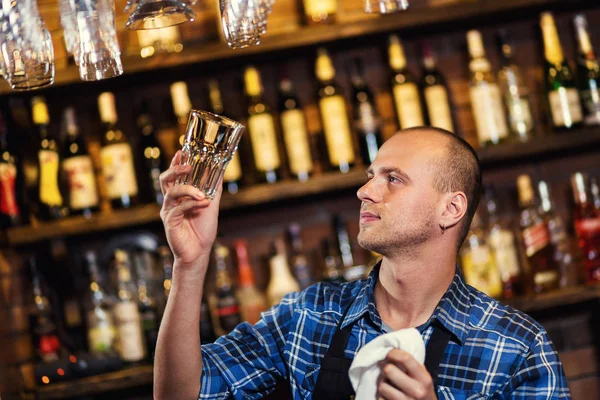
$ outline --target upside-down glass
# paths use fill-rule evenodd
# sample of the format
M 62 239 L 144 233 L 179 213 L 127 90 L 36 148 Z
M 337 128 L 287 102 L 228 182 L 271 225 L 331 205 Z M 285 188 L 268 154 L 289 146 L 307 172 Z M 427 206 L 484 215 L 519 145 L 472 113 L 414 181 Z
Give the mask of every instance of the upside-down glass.
M 5 77 L 14 90 L 29 90 L 44 87 L 53 83 L 55 70 L 54 61 L 54 50 L 51 37 L 39 14 L 36 1 L 31 0 L 21 0 L 17 2 L 3 2 L 2 13 L 0 17 L 0 39 L 2 56 L 5 68 Z
M 409 0 L 365 0 L 365 12 L 370 13 L 374 13 L 387 14 L 405 10 L 409 7 Z
M 126 24 L 127 28 L 133 30 L 162 28 L 179 24 L 190 21 L 194 21 L 196 16 L 187 2 L 180 0 L 137 0 L 137 4 L 130 16 Z M 126 10 L 132 9 L 134 4 L 128 3 L 126 6 Z
M 182 149 L 182 155 L 180 165 L 192 165 L 192 170 L 188 175 L 177 180 L 177 184 L 189 184 L 204 192 L 208 199 L 213 199 L 217 191 L 221 179 L 228 164 L 237 150 L 242 135 L 245 129 L 243 125 L 235 121 L 212 113 L 196 110 L 190 110 L 187 127 L 185 133 L 185 139 Z
M 219 7 L 223 34 L 228 45 L 232 48 L 243 48 L 260 44 L 260 38 L 266 31 L 267 16 L 270 9 L 268 0 L 219 0 Z

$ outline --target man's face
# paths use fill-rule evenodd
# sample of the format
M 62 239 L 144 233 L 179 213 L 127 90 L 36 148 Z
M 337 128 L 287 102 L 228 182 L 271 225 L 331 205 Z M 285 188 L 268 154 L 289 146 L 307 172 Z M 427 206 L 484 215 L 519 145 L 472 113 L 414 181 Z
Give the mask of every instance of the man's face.
M 416 248 L 439 232 L 439 228 L 436 215 L 441 195 L 432 187 L 432 179 L 437 170 L 433 161 L 443 157 L 447 140 L 439 135 L 415 133 L 398 134 L 391 138 L 381 147 L 375 160 L 368 170 L 368 181 L 358 192 L 358 197 L 361 201 L 360 228 L 358 242 L 364 248 L 386 256 L 402 250 L 409 251 Z

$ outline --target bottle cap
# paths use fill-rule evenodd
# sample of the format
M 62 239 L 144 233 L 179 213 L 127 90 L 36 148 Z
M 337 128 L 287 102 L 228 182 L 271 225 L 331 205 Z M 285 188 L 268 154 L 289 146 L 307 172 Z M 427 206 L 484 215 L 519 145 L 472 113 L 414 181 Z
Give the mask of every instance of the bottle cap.
M 259 96 L 262 92 L 262 85 L 260 75 L 258 71 L 255 67 L 250 66 L 245 69 L 244 78 L 246 95 L 251 96 Z
M 586 17 L 582 14 L 579 14 L 574 17 L 574 22 L 577 35 L 581 52 L 587 54 L 593 52 L 593 49 L 588 31 L 588 25 Z
M 171 84 L 170 89 L 174 112 L 177 117 L 186 117 L 192 108 L 192 105 L 189 97 L 187 84 L 182 81 Z
M 540 197 L 541 204 L 542 210 L 546 213 L 550 212 L 552 207 L 552 206 L 549 189 L 547 184 L 545 181 L 541 180 L 538 184 L 538 190 Z
M 520 175 L 517 179 L 517 184 L 519 195 L 519 199 L 522 204 L 527 204 L 533 201 L 534 196 L 532 187 L 531 178 L 527 175 Z
M 588 180 L 588 176 L 580 172 L 576 172 L 578 173 L 573 174 L 571 178 L 571 184 L 574 196 L 574 199 L 577 204 L 582 204 L 587 203 L 588 199 L 587 198 L 587 186 L 586 184 Z
M 332 61 L 326 49 L 324 48 L 319 48 L 317 52 L 316 69 L 316 75 L 318 79 L 322 82 L 327 82 L 333 80 L 335 76 L 335 69 Z
M 46 103 L 44 98 L 40 96 L 32 97 L 31 104 L 32 102 L 32 117 L 34 124 L 39 125 L 47 125 L 49 122 L 49 115 Z
M 113 93 L 109 92 L 103 92 L 98 98 L 98 102 L 100 117 L 102 122 L 114 124 L 118 120 L 115 103 L 115 98 Z
M 397 35 L 391 35 L 389 39 L 389 44 L 388 53 L 390 66 L 395 70 L 400 70 L 406 68 L 406 59 L 403 47 L 401 41 Z
M 477 30 L 472 30 L 467 33 L 467 40 L 468 44 L 469 52 L 472 58 L 478 58 L 485 57 L 485 50 L 481 33 Z

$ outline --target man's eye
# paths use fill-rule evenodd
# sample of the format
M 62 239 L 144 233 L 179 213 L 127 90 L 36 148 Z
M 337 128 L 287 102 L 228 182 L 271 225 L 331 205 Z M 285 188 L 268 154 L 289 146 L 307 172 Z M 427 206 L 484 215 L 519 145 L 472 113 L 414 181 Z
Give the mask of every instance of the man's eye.
M 372 175 L 367 175 L 367 180 L 369 180 L 373 179 L 374 176 Z
M 401 182 L 401 180 L 393 176 L 389 176 L 388 179 L 388 180 L 390 183 L 394 183 Z

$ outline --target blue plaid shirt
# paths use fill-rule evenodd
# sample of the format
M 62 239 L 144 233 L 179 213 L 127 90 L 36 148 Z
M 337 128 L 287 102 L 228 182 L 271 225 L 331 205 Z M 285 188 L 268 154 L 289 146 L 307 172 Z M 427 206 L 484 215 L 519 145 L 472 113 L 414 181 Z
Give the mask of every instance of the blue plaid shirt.
M 385 332 L 385 328 L 374 302 L 374 287 L 379 275 L 377 266 L 366 280 L 339 285 L 320 283 L 312 286 L 301 292 L 287 295 L 280 304 L 263 313 L 261 320 L 253 326 L 243 322 L 230 334 L 220 338 L 213 344 L 202 346 L 203 367 L 200 398 L 222 399 L 226 398 L 247 399 L 259 398 L 271 392 L 280 378 L 289 381 L 294 399 L 311 399 L 319 372 L 320 363 L 326 352 L 344 310 L 352 303 L 342 326 L 353 325 L 345 356 L 352 359 L 362 346 Z M 544 328 L 528 316 L 502 304 L 466 284 L 458 267 L 455 277 L 429 321 L 418 328 L 427 344 L 433 330 L 431 323 L 435 318 L 453 334 L 439 368 L 438 387 L 438 399 L 571 399 L 565 375 L 557 354 Z

